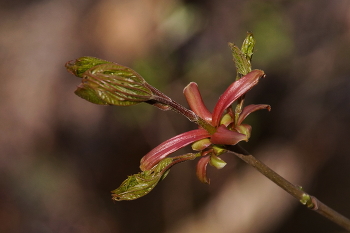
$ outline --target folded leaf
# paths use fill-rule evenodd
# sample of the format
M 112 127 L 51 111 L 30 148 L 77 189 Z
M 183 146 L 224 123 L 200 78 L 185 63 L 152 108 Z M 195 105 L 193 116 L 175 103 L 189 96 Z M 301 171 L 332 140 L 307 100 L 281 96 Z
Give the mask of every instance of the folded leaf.
M 246 124 L 241 124 L 237 126 L 236 125 L 235 129 L 238 132 L 242 134 L 246 135 L 245 141 L 248 142 L 249 139 L 251 135 L 252 127 L 250 125 Z
M 130 68 L 113 63 L 103 64 L 97 65 L 85 71 L 82 75 L 82 82 L 74 93 L 91 102 L 99 104 L 106 104 L 124 106 L 132 105 L 150 100 L 153 96 L 152 92 L 145 84 L 145 80 L 137 73 Z
M 168 158 L 163 159 L 156 165 L 152 169 L 140 172 L 140 173 L 130 176 L 116 189 L 112 191 L 112 199 L 117 201 L 128 200 L 133 200 L 141 197 L 147 194 L 157 185 L 159 181 L 165 178 L 170 170 L 171 167 L 176 164 L 182 162 L 195 159 L 196 157 L 200 156 L 200 153 L 189 153 L 184 155 Z
M 210 162 L 209 160 L 210 165 L 218 169 L 221 169 L 226 166 L 227 163 L 219 157 L 213 154 L 210 157 Z
M 210 139 L 206 138 L 204 139 L 200 139 L 202 140 L 196 141 L 196 142 L 191 145 L 193 146 L 191 146 L 193 150 L 197 151 L 201 151 L 205 149 L 211 145 L 211 143 Z
M 75 90 L 75 94 L 84 99 L 92 103 L 98 104 L 101 105 L 108 105 L 109 103 L 100 98 L 100 97 L 94 88 L 93 88 L 88 85 L 82 83 L 80 84 L 79 84 L 76 91 Z
M 89 69 L 97 65 L 109 63 L 113 63 L 112 62 L 106 61 L 98 58 L 92 57 L 83 57 L 79 58 L 74 61 L 70 61 L 65 64 L 66 69 L 71 73 L 78 77 L 82 78 L 82 74 Z
M 251 61 L 254 49 L 255 44 L 255 40 L 252 33 L 248 33 L 247 36 L 244 41 L 242 45 L 241 51 L 246 57 L 249 63 Z
M 241 52 L 241 51 L 237 46 L 232 43 L 229 43 L 229 46 L 231 49 L 233 57 L 233 61 L 234 61 L 237 71 L 238 74 L 244 75 L 248 74 L 251 70 L 251 65 L 250 61 L 246 56 L 245 54 Z
M 173 158 L 166 158 L 161 161 L 153 169 L 141 172 L 128 177 L 118 188 L 112 191 L 112 199 L 116 201 L 129 200 L 133 200 L 141 197 L 149 193 L 157 184 L 161 180 L 168 169 L 168 166 L 173 162 Z

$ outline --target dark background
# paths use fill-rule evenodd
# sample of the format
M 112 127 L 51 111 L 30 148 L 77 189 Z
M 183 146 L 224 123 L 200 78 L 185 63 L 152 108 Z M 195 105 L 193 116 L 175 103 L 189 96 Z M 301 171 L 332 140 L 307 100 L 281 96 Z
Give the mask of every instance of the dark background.
M 271 104 L 272 112 L 260 111 L 248 117 L 246 122 L 254 126 L 250 142 L 241 144 L 286 178 L 346 216 L 350 217 L 350 133 L 350 4 L 348 0 L 274 1 L 243 0 L 203 1 L 152 0 L 104 1 L 75 0 L 27 1 L 15 0 L 0 2 L 0 216 L 0 232 L 24 232 L 28 233 L 55 232 L 129 232 L 210 233 L 315 232 L 319 233 L 342 232 L 341 228 L 319 215 L 307 209 L 273 183 L 232 155 L 222 156 L 229 163 L 223 170 L 209 169 L 210 185 L 200 184 L 195 175 L 195 161 L 176 165 L 165 180 L 146 196 L 134 201 L 113 203 L 109 194 L 129 175 L 138 172 L 141 157 L 164 140 L 197 127 L 173 112 L 162 112 L 145 104 L 129 107 L 109 107 L 94 105 L 74 95 L 74 91 L 80 80 L 67 72 L 64 67 L 65 62 L 83 56 L 94 56 L 132 67 L 149 82 L 179 102 L 187 106 L 181 90 L 191 81 L 197 82 L 208 107 L 212 109 L 220 95 L 235 78 L 235 69 L 227 42 L 242 43 L 247 31 L 252 31 L 257 41 L 252 67 L 264 70 L 268 76 L 248 94 L 246 103 Z

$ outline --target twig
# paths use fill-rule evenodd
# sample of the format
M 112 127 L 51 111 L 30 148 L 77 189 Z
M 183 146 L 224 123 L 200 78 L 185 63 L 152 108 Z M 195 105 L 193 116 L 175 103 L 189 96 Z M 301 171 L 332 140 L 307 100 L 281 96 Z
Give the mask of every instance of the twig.
M 145 87 L 146 86 L 153 92 L 154 96 L 153 95 L 153 100 L 149 101 L 146 101 L 146 103 L 155 104 L 151 101 L 155 101 L 156 103 L 160 103 L 167 106 L 172 110 L 184 116 L 192 122 L 193 122 L 200 126 L 212 134 L 216 131 L 215 127 L 214 127 L 203 119 L 190 110 L 173 100 L 157 89 L 147 83 L 145 83 Z
M 234 146 L 226 146 L 225 149 L 230 153 L 234 154 L 248 164 L 252 166 L 261 173 L 273 182 L 279 186 L 298 200 L 304 205 L 308 208 L 318 213 L 347 230 L 350 231 L 350 220 L 329 207 L 320 201 L 315 197 L 308 194 L 301 189 L 302 188 L 291 183 L 278 174 L 259 160 L 250 154 L 244 149 L 238 145 Z

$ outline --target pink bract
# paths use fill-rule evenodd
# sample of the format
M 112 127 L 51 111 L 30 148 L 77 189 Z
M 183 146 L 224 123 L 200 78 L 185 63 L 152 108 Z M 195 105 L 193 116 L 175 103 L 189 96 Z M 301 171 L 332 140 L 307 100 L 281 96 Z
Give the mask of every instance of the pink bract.
M 208 110 L 203 101 L 197 84 L 193 82 L 190 82 L 184 89 L 184 94 L 189 105 L 192 111 L 193 111 L 200 117 L 209 123 L 211 123 L 212 119 L 212 115 L 210 111 Z
M 206 130 L 202 129 L 198 129 L 190 131 L 178 135 L 162 143 L 153 149 L 142 158 L 140 167 L 142 171 L 149 170 L 161 160 L 168 156 L 170 154 L 196 141 L 206 138 L 210 137 L 210 135 Z
M 201 158 L 200 158 L 197 164 L 196 170 L 196 174 L 199 180 L 204 183 L 210 183 L 210 181 L 207 177 L 206 173 L 207 169 L 207 166 L 210 160 L 210 156 L 206 156 Z
M 220 97 L 214 109 L 212 117 L 212 123 L 214 126 L 218 126 L 220 121 L 220 119 L 224 111 L 236 100 L 243 95 L 258 83 L 259 79 L 265 75 L 263 71 L 261 70 L 254 70 L 249 73 L 233 83 L 232 83 Z

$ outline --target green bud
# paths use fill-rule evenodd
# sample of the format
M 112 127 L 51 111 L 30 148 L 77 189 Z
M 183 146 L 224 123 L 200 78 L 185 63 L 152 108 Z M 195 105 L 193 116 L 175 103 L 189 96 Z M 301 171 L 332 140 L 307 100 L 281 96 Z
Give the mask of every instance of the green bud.
M 302 198 L 300 200 L 301 203 L 311 209 L 315 207 L 315 205 L 312 200 L 312 199 L 309 194 L 304 193 L 302 196 Z
M 227 127 L 231 122 L 232 124 L 233 120 L 231 116 L 229 115 L 231 114 L 226 113 L 228 114 L 226 114 L 222 117 L 220 121 L 220 125 L 225 125 Z
M 241 52 L 245 55 L 249 62 L 251 61 L 255 44 L 255 38 L 254 40 L 253 34 L 248 32 L 246 37 L 242 45 Z
M 243 124 L 236 126 L 236 130 L 240 133 L 246 135 L 246 137 L 245 141 L 248 141 L 251 135 L 252 127 L 250 125 L 246 124 Z
M 217 156 L 213 154 L 210 157 L 210 165 L 211 165 L 216 168 L 218 169 L 222 169 L 227 163 Z
M 161 180 L 166 176 L 169 170 L 168 167 L 174 160 L 171 158 L 166 158 L 162 160 L 155 166 L 152 169 L 141 172 L 128 177 L 118 188 L 112 191 L 112 199 L 116 201 L 129 200 L 133 200 L 141 197 L 149 193 L 157 184 Z
M 80 84 L 75 92 L 78 96 L 92 103 L 98 104 L 101 105 L 108 105 L 108 102 L 107 102 L 100 98 L 96 92 L 96 90 L 92 88 L 87 85 Z
M 233 58 L 237 71 L 237 80 L 242 76 L 246 75 L 247 74 L 252 71 L 251 65 L 251 61 L 255 44 L 255 40 L 252 33 L 248 33 L 247 36 L 244 41 L 241 49 L 238 48 L 235 44 L 231 43 L 229 43 L 229 47 L 230 47 L 232 52 Z
M 196 142 L 192 144 L 192 149 L 196 151 L 201 151 L 205 149 L 206 148 L 211 145 L 210 139 L 206 139 L 208 138 L 204 139 L 203 139 Z
M 231 49 L 233 57 L 233 61 L 234 61 L 237 71 L 238 74 L 242 76 L 246 75 L 247 74 L 251 71 L 251 66 L 250 62 L 245 55 L 241 51 L 237 46 L 232 43 L 229 43 L 229 46 Z
M 217 156 L 222 154 L 226 152 L 226 150 L 216 145 L 212 145 L 214 146 L 212 147 L 215 155 Z
M 146 170 L 134 175 L 130 176 L 116 189 L 112 191 L 112 199 L 116 201 L 129 200 L 133 200 L 141 197 L 149 193 L 157 185 L 159 181 L 165 178 L 169 172 L 171 167 L 175 164 L 194 159 L 200 156 L 200 153 L 189 153 L 184 155 L 173 157 L 169 157 L 161 160 L 159 163 L 149 170 Z
M 65 64 L 66 69 L 71 73 L 78 77 L 82 78 L 83 73 L 89 69 L 97 65 L 109 63 L 113 63 L 112 62 L 106 61 L 98 58 L 90 57 L 82 57 L 78 59 L 77 59 L 74 61 L 70 61 Z
M 150 101 L 153 97 L 153 93 L 148 87 L 146 81 L 135 71 L 127 67 L 114 63 L 90 57 L 83 57 L 78 59 L 73 63 L 71 62 L 66 64 L 67 70 L 77 76 L 82 78 L 82 82 L 74 93 L 84 99 L 96 104 L 124 106 L 133 105 L 141 102 Z

